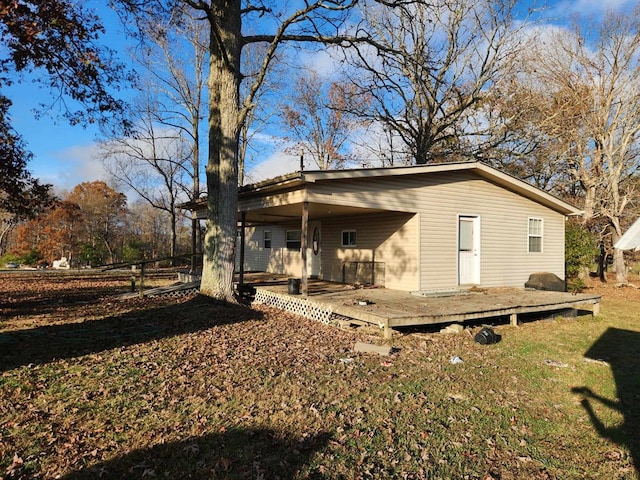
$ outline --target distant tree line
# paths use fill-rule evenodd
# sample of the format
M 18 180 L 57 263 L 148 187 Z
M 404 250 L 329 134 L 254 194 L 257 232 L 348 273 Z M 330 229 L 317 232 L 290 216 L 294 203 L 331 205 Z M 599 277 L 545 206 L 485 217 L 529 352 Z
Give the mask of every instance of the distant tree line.
M 81 183 L 59 199 L 54 200 L 45 210 L 35 217 L 18 225 L 10 234 L 5 245 L 4 260 L 35 266 L 50 266 L 54 260 L 66 258 L 73 268 L 92 267 L 123 262 L 133 262 L 145 259 L 166 258 L 172 255 L 171 246 L 172 230 L 170 226 L 170 216 L 164 211 L 156 209 L 141 201 L 128 206 L 125 194 L 116 191 L 101 181 Z M 189 231 L 184 223 L 176 227 L 180 241 L 178 245 L 186 254 L 189 250 Z
M 14 143 L 8 153 L 15 158 L 10 176 L 24 180 L 17 193 L 2 183 L 0 206 L 9 214 L 2 227 L 8 231 L 37 209 L 28 202 L 47 190 L 25 172 L 27 153 L 10 124 L 9 100 L 1 90 L 23 71 L 39 70 L 45 84 L 75 102 L 62 110 L 72 123 L 104 122 L 103 156 L 113 175 L 169 218 L 166 225 L 177 225 L 176 206 L 180 198 L 194 200 L 208 191 L 207 220 L 201 249 L 204 254 L 202 292 L 218 299 L 231 300 L 237 221 L 237 188 L 245 177 L 245 157 L 261 126 L 278 127 L 291 152 L 304 151 L 306 161 L 318 168 L 377 166 L 479 160 L 500 168 L 577 205 L 585 213 L 575 222 L 611 255 L 620 283 L 626 283 L 624 254 L 611 247 L 639 213 L 638 172 L 640 162 L 640 6 L 617 11 L 611 9 L 600 17 L 560 27 L 548 24 L 526 3 L 516 0 L 319 0 L 306 2 L 155 0 L 115 0 L 109 4 L 131 25 L 127 32 L 136 39 L 136 82 L 141 95 L 128 106 L 117 100 L 109 86 L 124 85 L 131 77 L 111 51 L 100 46 L 101 20 L 81 2 L 18 0 L 0 7 L 2 57 L 0 63 L 0 134 Z M 102 249 L 102 261 L 122 258 L 122 250 L 102 231 L 85 226 L 83 248 Z M 295 59 L 303 49 L 329 57 L 334 72 L 314 70 Z M 195 249 L 198 225 L 192 223 L 191 250 Z M 59 252 L 72 244 L 61 236 Z M 73 209 L 59 215 L 75 219 Z

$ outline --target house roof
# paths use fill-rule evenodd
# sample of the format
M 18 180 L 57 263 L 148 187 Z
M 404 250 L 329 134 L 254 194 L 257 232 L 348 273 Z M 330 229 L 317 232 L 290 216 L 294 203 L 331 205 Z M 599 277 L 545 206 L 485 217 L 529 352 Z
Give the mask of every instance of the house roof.
M 614 243 L 614 248 L 624 250 L 636 250 L 640 249 L 640 218 L 635 221 L 623 235 Z
M 481 177 L 559 212 L 566 215 L 580 215 L 582 211 L 570 204 L 552 195 L 517 178 L 480 162 L 475 161 L 396 167 L 336 170 L 325 171 L 321 170 L 307 171 L 301 171 L 243 186 L 239 188 L 240 198 L 246 195 L 265 194 L 298 187 L 307 184 L 322 181 L 328 181 L 348 179 L 369 179 L 379 177 L 391 177 L 395 176 L 429 174 L 460 171 L 472 171 Z
M 285 191 L 302 188 L 306 185 L 318 182 L 328 182 L 341 180 L 370 179 L 385 177 L 395 177 L 407 175 L 420 175 L 464 171 L 470 171 L 487 180 L 565 215 L 579 215 L 582 211 L 570 204 L 552 195 L 517 178 L 480 162 L 455 162 L 413 166 L 335 170 L 323 171 L 325 170 L 300 171 L 246 185 L 239 188 L 239 199 L 247 198 L 264 195 L 270 195 Z M 199 200 L 182 205 L 183 209 L 200 210 L 206 206 L 206 199 Z

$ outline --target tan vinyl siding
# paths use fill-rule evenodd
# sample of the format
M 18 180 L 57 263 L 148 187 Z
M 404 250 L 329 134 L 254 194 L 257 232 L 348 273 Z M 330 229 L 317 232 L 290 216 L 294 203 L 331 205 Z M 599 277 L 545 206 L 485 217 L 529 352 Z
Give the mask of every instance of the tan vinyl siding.
M 513 198 L 510 202 L 510 208 L 498 222 L 488 222 L 492 217 L 488 216 L 487 228 L 482 230 L 486 237 L 481 238 L 485 250 L 482 260 L 482 266 L 484 274 L 483 284 L 490 286 L 502 285 L 523 287 L 531 273 L 540 272 L 551 272 L 564 279 L 564 232 L 565 220 L 563 216 L 535 204 L 529 203 L 520 198 Z M 528 253 L 528 221 L 531 217 L 543 219 L 542 253 Z
M 264 271 L 272 273 L 290 275 L 299 277 L 301 270 L 301 256 L 299 251 L 289 251 L 286 247 L 285 233 L 287 229 L 295 230 L 297 228 L 293 225 L 289 227 L 274 225 L 269 226 L 247 227 L 245 233 L 245 271 Z M 265 229 L 271 231 L 271 248 L 264 248 L 264 233 Z M 236 268 L 239 269 L 239 255 L 236 255 Z
M 458 216 L 465 215 L 480 217 L 480 286 L 522 286 L 532 272 L 549 271 L 564 279 L 564 215 L 483 178 L 472 171 L 452 171 L 436 173 L 396 176 L 366 177 L 308 183 L 305 191 L 287 192 L 264 199 L 244 199 L 242 209 L 261 208 L 266 205 L 281 205 L 308 200 L 311 204 L 333 205 L 386 210 L 338 217 L 329 215 L 331 209 L 326 209 L 327 217 L 309 219 L 321 222 L 321 275 L 325 280 L 342 281 L 344 262 L 379 262 L 384 264 L 384 287 L 410 291 L 449 289 L 458 287 Z M 256 228 L 254 237 L 247 236 L 246 264 L 275 273 L 281 273 L 298 277 L 301 272 L 301 253 L 287 251 L 285 247 L 285 230 L 300 228 L 300 220 L 294 220 L 291 224 Z M 540 253 L 528 253 L 528 218 L 543 218 L 543 247 Z M 343 230 L 357 230 L 357 244 L 355 248 L 343 248 L 341 244 Z M 272 231 L 272 250 L 264 253 L 262 231 L 265 227 Z M 297 206 L 284 214 L 297 216 L 299 210 Z
M 433 188 L 424 192 L 424 199 L 435 206 L 423 215 L 421 242 L 421 288 L 426 290 L 450 288 L 457 285 L 457 215 L 475 215 L 480 217 L 480 286 L 511 286 L 522 287 L 531 273 L 542 271 L 551 272 L 564 279 L 564 216 L 509 191 L 479 179 L 468 179 L 453 190 L 446 186 Z M 528 221 L 530 217 L 542 218 L 544 222 L 543 253 L 528 253 Z
M 286 246 L 286 230 L 302 230 L 299 221 L 291 224 L 283 225 L 281 230 L 282 240 L 277 247 L 270 258 L 270 262 L 266 271 L 283 274 L 298 278 L 301 276 L 302 268 L 302 258 L 300 250 L 289 250 Z
M 260 227 L 247 227 L 245 230 L 245 254 L 244 271 L 265 271 L 268 264 L 272 249 L 268 249 L 264 248 L 264 233 L 265 228 Z M 239 269 L 239 255 L 240 247 L 236 246 L 236 269 Z M 272 232 L 272 246 L 276 243 L 274 239 L 278 234 L 271 228 L 266 228 Z
M 418 286 L 418 261 L 417 252 L 419 220 L 417 215 L 405 214 L 383 213 L 333 219 L 325 219 L 322 223 L 322 271 L 324 280 L 343 281 L 343 266 L 352 262 L 364 263 L 360 267 L 362 274 L 359 281 L 369 283 L 370 273 L 370 266 L 366 265 L 373 261 L 380 264 L 376 270 L 375 284 L 382 284 L 387 288 L 406 290 L 416 290 Z M 341 246 L 343 230 L 355 230 L 357 234 L 357 244 L 354 248 Z
M 422 181 L 414 178 L 383 178 L 364 181 L 350 180 L 334 181 L 329 184 L 321 183 L 314 184 L 309 186 L 309 201 L 327 204 L 342 205 L 349 205 L 353 207 L 370 208 L 409 212 L 415 212 L 419 211 L 418 205 L 415 201 L 415 192 L 421 188 L 429 177 L 422 177 Z
M 476 215 L 480 217 L 481 242 L 480 251 L 481 261 L 480 284 L 486 286 L 522 286 L 530 274 L 539 271 L 549 271 L 564 279 L 564 216 L 550 209 L 487 181 L 470 172 L 451 172 L 424 176 L 378 178 L 366 181 L 348 180 L 310 186 L 310 199 L 319 202 L 420 213 L 420 234 L 419 251 L 420 273 L 419 288 L 425 290 L 455 288 L 458 284 L 457 253 L 457 227 L 458 215 Z M 543 252 L 532 254 L 527 252 L 528 217 L 544 218 Z

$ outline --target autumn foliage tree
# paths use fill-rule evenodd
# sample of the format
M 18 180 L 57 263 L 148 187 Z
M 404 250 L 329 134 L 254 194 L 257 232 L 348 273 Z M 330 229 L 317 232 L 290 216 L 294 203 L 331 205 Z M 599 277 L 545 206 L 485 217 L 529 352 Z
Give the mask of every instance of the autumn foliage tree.
M 122 218 L 125 213 L 126 203 L 126 196 L 114 190 L 101 181 L 80 183 L 72 190 L 66 199 L 78 205 L 83 219 L 81 226 L 81 234 L 84 240 L 85 256 L 93 255 L 93 252 L 99 252 L 102 248 L 106 249 L 107 256 L 103 257 L 106 263 L 115 263 L 115 241 L 118 229 L 122 224 Z
M 19 226 L 16 232 L 18 248 L 24 254 L 28 252 L 38 259 L 45 260 L 50 263 L 54 260 L 64 257 L 70 259 L 74 257 L 80 240 L 79 227 L 82 218 L 77 204 L 64 200 L 54 202 L 49 209 L 27 223 Z
M 17 250 L 24 255 L 31 253 L 35 257 L 51 262 L 56 259 L 63 257 L 76 264 L 90 264 L 113 263 L 116 259 L 116 245 L 118 236 L 122 234 L 121 230 L 126 212 L 126 197 L 121 193 L 115 191 L 101 181 L 80 183 L 63 199 L 54 203 L 49 209 L 33 219 L 20 225 L 16 230 Z

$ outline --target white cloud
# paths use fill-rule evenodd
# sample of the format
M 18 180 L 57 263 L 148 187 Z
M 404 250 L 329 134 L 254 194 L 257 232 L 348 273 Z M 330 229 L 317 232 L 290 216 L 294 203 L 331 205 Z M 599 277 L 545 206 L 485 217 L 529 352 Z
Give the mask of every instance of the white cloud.
M 636 0 L 564 0 L 558 2 L 551 8 L 551 12 L 556 16 L 565 18 L 569 15 L 574 14 L 589 15 L 606 12 L 608 10 L 621 10 L 636 4 Z
M 88 143 L 86 144 L 76 145 L 60 150 L 38 154 L 38 160 L 30 169 L 36 178 L 44 184 L 51 184 L 56 195 L 63 196 L 81 183 L 86 182 L 103 181 L 116 190 L 125 194 L 130 202 L 139 197 L 130 189 L 121 185 L 116 185 L 110 174 L 106 171 L 98 154 L 98 147 L 96 143 Z
M 344 57 L 343 53 L 336 48 L 327 46 L 322 49 L 313 51 L 303 50 L 295 54 L 295 62 L 301 66 L 301 71 L 295 75 L 302 74 L 307 69 L 312 70 L 324 79 L 331 79 L 335 77 L 339 77 L 345 67 L 343 63 Z
M 340 62 L 332 53 L 330 49 L 327 49 L 312 53 L 306 53 L 301 59 L 305 67 L 314 71 L 323 78 L 330 78 L 336 74 L 341 68 Z
M 94 143 L 70 146 L 62 150 L 39 152 L 30 166 L 32 173 L 43 183 L 52 184 L 57 191 L 69 190 L 80 183 L 101 180 L 107 182 L 109 177 L 100 160 L 96 156 L 98 146 Z
M 78 183 L 86 181 L 106 180 L 110 177 L 105 170 L 103 165 L 97 154 L 99 149 L 96 144 L 73 146 L 55 155 L 59 158 L 61 166 L 65 169 L 65 178 L 72 178 L 74 182 Z
M 300 166 L 300 161 L 298 156 L 285 153 L 282 151 L 274 151 L 271 155 L 250 169 L 245 176 L 245 184 L 253 183 L 291 173 L 299 170 Z

